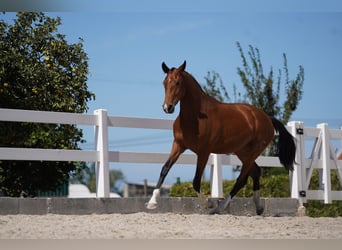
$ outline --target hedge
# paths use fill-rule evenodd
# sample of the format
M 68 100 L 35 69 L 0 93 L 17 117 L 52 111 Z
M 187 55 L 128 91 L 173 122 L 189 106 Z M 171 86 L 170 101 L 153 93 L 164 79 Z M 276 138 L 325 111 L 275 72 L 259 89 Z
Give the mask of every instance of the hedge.
M 261 197 L 268 198 L 290 197 L 290 193 L 289 176 L 286 174 L 281 174 L 277 175 L 271 175 L 260 178 L 260 191 Z M 335 201 L 331 204 L 324 204 L 322 201 L 311 200 L 304 204 L 308 216 L 313 217 L 335 217 L 342 216 L 342 201 Z M 180 182 L 175 184 L 171 187 L 169 195 L 172 197 L 195 197 L 197 196 L 192 186 L 192 182 Z M 250 177 L 246 186 L 239 191 L 236 197 L 253 197 L 253 189 L 252 180 Z M 223 190 L 224 196 L 227 196 L 235 183 L 235 180 L 223 180 Z M 332 189 L 335 190 L 342 190 L 342 189 L 337 176 L 336 171 L 332 171 Z M 309 189 L 319 189 L 318 184 L 318 171 L 314 171 L 311 181 Z M 210 195 L 210 181 L 202 181 L 201 188 L 201 192 L 207 195 Z

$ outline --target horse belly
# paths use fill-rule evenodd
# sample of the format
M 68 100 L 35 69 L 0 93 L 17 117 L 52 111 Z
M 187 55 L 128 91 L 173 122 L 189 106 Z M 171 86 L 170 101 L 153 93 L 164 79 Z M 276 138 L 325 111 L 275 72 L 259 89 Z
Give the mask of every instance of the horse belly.
M 178 133 L 178 138 L 185 147 L 198 154 L 204 152 L 223 154 L 234 153 L 248 143 L 252 135 L 251 133 L 245 130 L 238 131 L 236 128 L 232 128 L 228 129 L 224 127 L 218 126 L 214 128 L 210 126 L 207 127 L 199 125 L 201 133 L 193 133 L 193 131 L 182 131 L 182 133 Z
M 211 153 L 224 154 L 234 153 L 238 151 L 244 147 L 249 144 L 252 134 L 247 131 L 242 131 L 240 132 L 236 130 L 232 130 L 227 133 L 223 133 L 216 138 L 212 143 L 210 143 L 212 146 Z

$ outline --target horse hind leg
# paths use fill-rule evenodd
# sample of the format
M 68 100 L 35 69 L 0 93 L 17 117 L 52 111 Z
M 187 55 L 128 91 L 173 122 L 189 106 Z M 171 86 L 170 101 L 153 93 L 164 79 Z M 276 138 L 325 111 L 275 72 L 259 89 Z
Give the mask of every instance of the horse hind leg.
M 247 169 L 245 163 L 242 167 L 241 172 L 238 178 L 237 179 L 235 184 L 232 190 L 228 196 L 223 200 L 219 202 L 219 204 L 214 208 L 209 211 L 209 214 L 218 214 L 222 212 L 227 208 L 229 204 L 232 199 L 243 186 L 247 183 L 248 177 L 248 167 Z
M 264 212 L 264 208 L 261 204 L 260 195 L 260 183 L 259 178 L 260 180 L 261 171 L 260 167 L 254 162 L 251 168 L 244 168 L 245 165 L 243 166 L 240 174 L 232 190 L 228 196 L 222 201 L 220 201 L 219 205 L 213 209 L 209 212 L 211 214 L 220 213 L 225 210 L 228 206 L 232 198 L 237 194 L 240 189 L 246 185 L 249 176 L 251 176 L 253 180 L 253 200 L 255 204 L 256 210 L 256 215 L 260 215 Z

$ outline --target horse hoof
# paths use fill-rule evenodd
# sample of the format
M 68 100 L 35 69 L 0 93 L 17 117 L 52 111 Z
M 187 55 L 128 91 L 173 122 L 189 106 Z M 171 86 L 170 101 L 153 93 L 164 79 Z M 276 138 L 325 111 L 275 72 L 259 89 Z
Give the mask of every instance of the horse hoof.
M 265 208 L 261 207 L 257 209 L 256 210 L 257 215 L 262 215 L 264 211 L 264 209 Z
M 218 205 L 217 207 L 214 208 L 209 211 L 210 216 L 211 215 L 216 214 L 220 214 L 220 210 Z
M 146 203 L 146 208 L 150 210 L 156 209 L 157 207 L 157 203 Z
M 209 208 L 214 208 L 215 206 L 215 202 L 213 200 L 209 200 L 209 198 L 206 205 L 206 208 L 211 209 Z
M 222 204 L 219 201 L 215 207 L 214 204 L 212 203 L 213 206 L 211 207 L 212 209 L 209 210 L 209 214 L 213 215 L 212 214 L 220 214 L 225 209 L 222 207 Z M 214 207 L 213 209 L 212 207 Z

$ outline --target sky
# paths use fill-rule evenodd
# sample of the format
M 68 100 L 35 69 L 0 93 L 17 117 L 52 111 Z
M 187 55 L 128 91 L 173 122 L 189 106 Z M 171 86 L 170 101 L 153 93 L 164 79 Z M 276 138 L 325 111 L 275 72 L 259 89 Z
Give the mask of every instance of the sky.
M 175 119 L 180 107 L 171 115 L 163 113 L 162 106 L 164 91 L 162 83 L 165 76 L 160 66 L 163 61 L 170 67 L 176 67 L 187 60 L 187 69 L 201 84 L 209 71 L 215 71 L 219 73 L 231 97 L 233 96 L 233 83 L 242 93 L 243 89 L 237 73 L 237 67 L 241 67 L 241 58 L 235 42 L 240 43 L 246 53 L 250 44 L 260 50 L 261 59 L 266 73 L 272 66 L 276 73 L 283 65 L 282 54 L 286 52 L 290 78 L 296 78 L 300 64 L 304 67 L 305 75 L 303 98 L 290 120 L 303 121 L 306 126 L 314 127 L 319 123 L 327 122 L 332 128 L 340 128 L 342 124 L 341 94 L 342 88 L 342 4 L 334 0 L 332 5 L 321 5 L 316 1 L 296 1 L 297 9 L 272 0 L 273 5 L 258 6 L 252 1 L 240 1 L 239 5 L 231 1 L 216 1 L 188 1 L 184 4 L 180 1 L 173 1 L 163 5 L 154 1 L 99 1 L 99 7 L 93 4 L 75 11 L 46 12 L 48 16 L 61 17 L 62 23 L 58 32 L 65 34 L 69 43 L 76 43 L 80 36 L 83 40 L 85 51 L 88 55 L 90 73 L 88 83 L 89 90 L 95 93 L 97 100 L 89 102 L 89 114 L 98 109 L 106 109 L 110 115 L 149 118 Z M 169 152 L 172 141 L 172 131 L 110 128 L 110 150 L 156 152 Z M 127 182 L 142 182 L 145 178 L 151 183 L 157 182 L 161 168 L 160 164 L 111 164 L 111 169 L 120 169 L 124 174 Z M 172 185 L 178 176 L 183 181 L 192 180 L 195 170 L 194 166 L 175 165 L 171 170 L 165 182 Z M 94 149 L 93 128 L 85 127 L 84 136 L 87 141 L 81 148 Z M 232 179 L 231 168 L 226 168 L 223 173 L 227 179 Z M 15 14 L 7 13 L 5 18 L 12 19 Z

